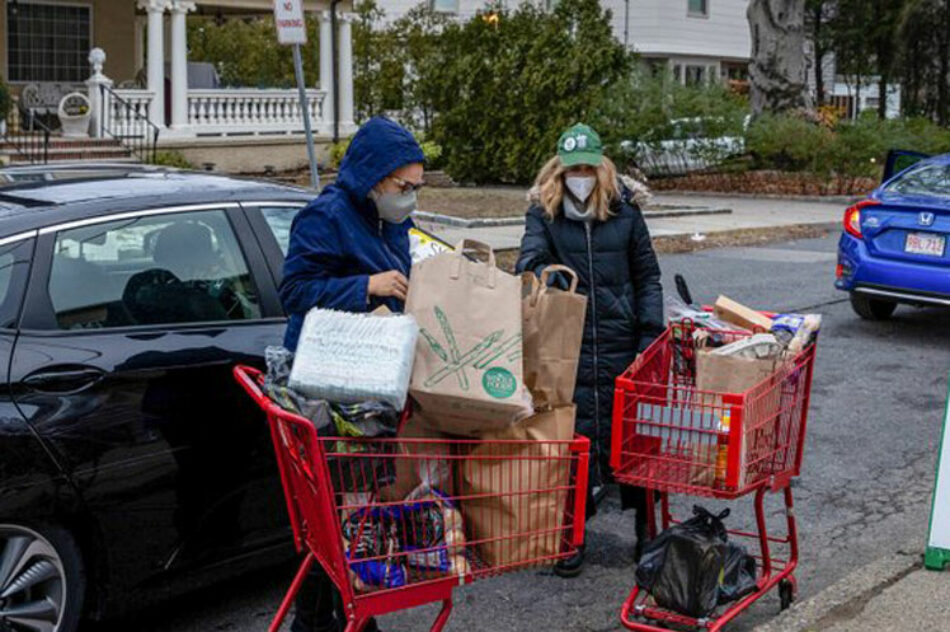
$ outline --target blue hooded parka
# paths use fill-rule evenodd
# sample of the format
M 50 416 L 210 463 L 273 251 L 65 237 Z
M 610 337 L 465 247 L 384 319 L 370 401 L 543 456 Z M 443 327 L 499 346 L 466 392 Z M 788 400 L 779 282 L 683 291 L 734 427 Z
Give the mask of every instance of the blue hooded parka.
M 384 304 L 395 313 L 403 310 L 402 302 L 394 298 L 367 297 L 368 276 L 396 269 L 408 277 L 411 265 L 409 242 L 410 218 L 398 225 L 380 220 L 374 203 L 367 197 L 373 187 L 394 171 L 409 164 L 424 162 L 424 155 L 412 134 L 396 123 L 378 116 L 365 123 L 354 136 L 342 162 L 336 182 L 326 187 L 321 194 L 299 213 L 292 224 L 288 253 L 284 264 L 280 295 L 283 306 L 289 317 L 284 346 L 295 351 L 305 315 L 313 307 L 355 312 L 371 311 Z

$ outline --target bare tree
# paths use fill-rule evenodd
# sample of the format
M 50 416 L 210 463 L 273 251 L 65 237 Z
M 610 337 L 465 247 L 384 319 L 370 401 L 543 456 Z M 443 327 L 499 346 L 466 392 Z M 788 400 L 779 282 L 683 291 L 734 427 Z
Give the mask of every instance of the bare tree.
M 780 111 L 811 106 L 811 100 L 807 87 L 804 42 L 804 22 L 805 0 L 751 0 L 747 12 L 753 41 L 752 59 L 750 66 L 751 104 L 756 115 L 766 111 Z

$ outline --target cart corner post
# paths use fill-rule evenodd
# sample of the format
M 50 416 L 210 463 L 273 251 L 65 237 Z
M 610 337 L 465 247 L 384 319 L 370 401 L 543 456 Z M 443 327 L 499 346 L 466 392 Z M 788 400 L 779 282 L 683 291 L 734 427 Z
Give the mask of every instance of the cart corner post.
M 947 428 L 950 424 L 950 392 L 948 392 L 948 399 L 941 436 L 940 451 L 937 462 L 937 467 L 925 560 L 925 567 L 932 570 L 944 570 L 950 563 L 950 433 Z

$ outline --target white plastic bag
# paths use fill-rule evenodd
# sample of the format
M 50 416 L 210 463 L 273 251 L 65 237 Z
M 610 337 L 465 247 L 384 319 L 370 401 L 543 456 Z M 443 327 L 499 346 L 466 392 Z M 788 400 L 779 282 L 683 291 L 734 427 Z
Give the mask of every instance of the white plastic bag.
M 309 397 L 343 403 L 355 403 L 371 400 L 385 402 L 400 410 L 405 406 L 418 332 L 418 327 L 413 317 L 408 315 L 388 315 L 356 314 L 315 308 L 308 313 L 304 321 L 293 366 L 289 378 L 289 386 Z

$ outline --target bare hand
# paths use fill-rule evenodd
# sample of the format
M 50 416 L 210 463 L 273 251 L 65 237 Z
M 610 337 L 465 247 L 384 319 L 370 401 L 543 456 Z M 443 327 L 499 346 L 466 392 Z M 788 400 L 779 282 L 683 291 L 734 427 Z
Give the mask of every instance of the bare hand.
M 403 274 L 395 270 L 385 272 L 369 276 L 368 289 L 369 296 L 384 297 L 395 297 L 402 301 L 406 300 L 408 289 L 408 280 Z

